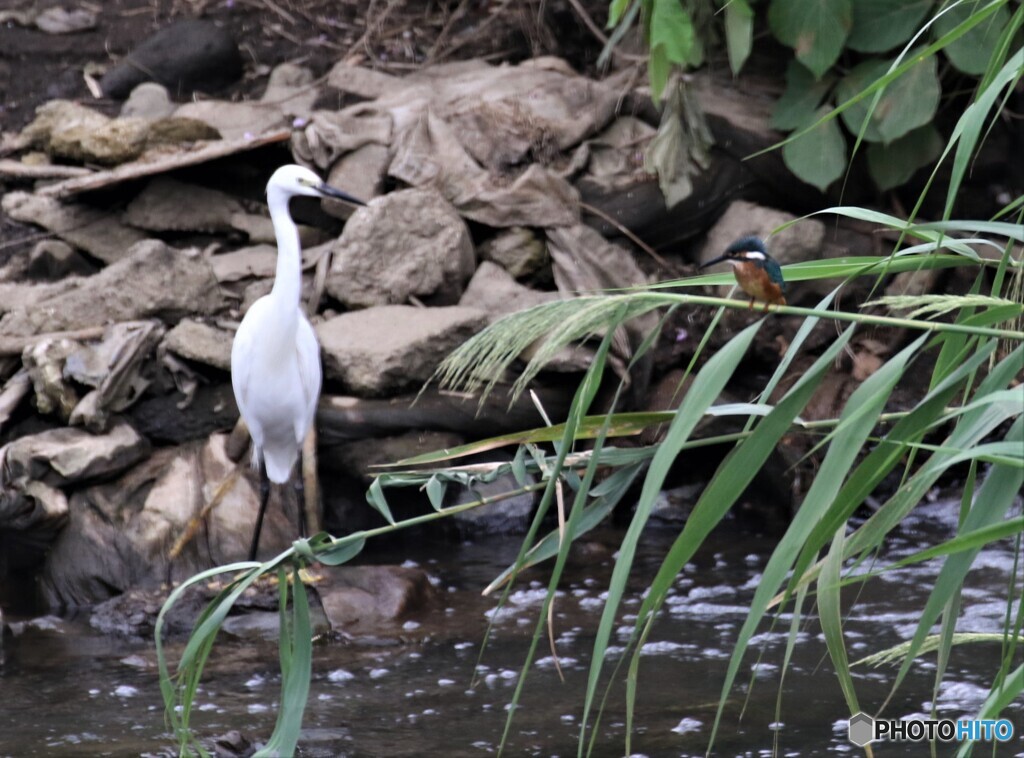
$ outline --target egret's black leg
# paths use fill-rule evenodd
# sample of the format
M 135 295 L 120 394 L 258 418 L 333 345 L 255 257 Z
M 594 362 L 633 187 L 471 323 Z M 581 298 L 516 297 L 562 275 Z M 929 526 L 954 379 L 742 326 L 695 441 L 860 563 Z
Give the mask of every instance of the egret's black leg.
M 304 479 L 302 461 L 302 457 L 300 453 L 297 467 L 298 471 L 298 475 L 295 487 L 297 498 L 298 522 L 298 537 L 307 537 L 306 510 Z
M 270 482 L 264 466 L 260 466 L 260 505 L 251 544 L 249 555 L 249 561 L 255 561 L 258 550 L 260 536 L 270 491 Z

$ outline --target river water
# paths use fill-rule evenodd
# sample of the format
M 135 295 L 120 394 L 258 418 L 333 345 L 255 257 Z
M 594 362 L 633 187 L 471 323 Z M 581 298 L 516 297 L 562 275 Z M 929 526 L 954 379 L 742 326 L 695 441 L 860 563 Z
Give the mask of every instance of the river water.
M 418 564 L 430 574 L 442 598 L 441 609 L 403 624 L 399 634 L 370 643 L 320 642 L 314 648 L 314 678 L 300 748 L 305 756 L 482 756 L 496 753 L 543 595 L 544 571 L 533 569 L 501 612 L 479 592 L 515 557 L 515 540 L 492 538 L 454 543 L 425 540 L 392 544 L 374 554 L 373 561 Z M 6 662 L 0 670 L 0 756 L 171 755 L 173 747 L 164 724 L 151 641 L 130 642 L 97 634 L 82 618 L 37 618 L 5 644 Z M 681 574 L 643 653 L 632 753 L 654 757 L 704 755 L 732 645 L 777 535 L 726 522 Z M 782 614 L 775 626 L 765 623 L 745 661 L 715 741 L 714 755 L 805 756 L 860 752 L 847 741 L 847 710 L 815 621 L 805 623 L 778 704 L 780 667 L 791 617 Z M 508 738 L 506 756 L 575 756 L 591 646 L 622 530 L 607 528 L 589 535 L 571 561 L 555 609 L 555 644 L 565 681 L 560 681 L 547 640 L 542 640 Z M 195 726 L 205 738 L 237 729 L 264 740 L 273 728 L 278 684 L 276 644 L 220 636 L 199 695 Z M 909 638 L 940 564 L 934 562 L 889 573 L 859 591 L 845 627 L 851 661 Z M 887 718 L 929 713 L 934 699 L 940 717 L 968 717 L 977 712 L 999 660 L 998 644 L 977 644 L 955 650 L 944 684 L 934 697 L 935 655 L 922 658 L 885 711 Z M 1013 571 L 1018 605 L 1023 577 L 1014 560 L 1015 545 L 1007 540 L 983 551 L 965 584 L 961 631 L 1000 632 Z M 879 562 L 885 563 L 953 534 L 957 503 L 922 504 L 895 535 Z M 637 560 L 624 612 L 634 608 L 677 530 L 665 527 L 648 530 Z M 611 688 L 592 755 L 624 755 L 624 685 L 618 680 Z M 888 696 L 895 668 L 855 668 L 858 698 L 866 711 L 874 711 Z M 1016 737 L 994 749 L 998 756 L 1024 756 L 1024 703 L 1017 702 L 1004 714 L 1015 726 Z M 927 755 L 926 745 L 889 743 L 879 748 L 878 755 Z M 623 645 L 629 629 L 627 614 L 613 644 Z M 491 638 L 481 654 L 481 642 L 491 620 Z M 939 744 L 938 755 L 952 754 L 953 746 Z M 988 744 L 977 755 L 994 754 Z M 613 648 L 608 664 L 620 659 Z

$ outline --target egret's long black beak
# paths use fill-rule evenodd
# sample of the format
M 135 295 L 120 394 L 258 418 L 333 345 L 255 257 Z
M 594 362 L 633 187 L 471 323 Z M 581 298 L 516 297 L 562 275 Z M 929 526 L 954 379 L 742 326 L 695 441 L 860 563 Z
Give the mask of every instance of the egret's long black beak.
M 332 186 L 325 183 L 321 183 L 315 188 L 319 193 L 324 196 L 344 201 L 357 206 L 364 206 L 366 203 Z
M 721 262 L 728 260 L 728 255 L 721 255 L 699 266 L 699 270 L 702 270 L 706 268 Z

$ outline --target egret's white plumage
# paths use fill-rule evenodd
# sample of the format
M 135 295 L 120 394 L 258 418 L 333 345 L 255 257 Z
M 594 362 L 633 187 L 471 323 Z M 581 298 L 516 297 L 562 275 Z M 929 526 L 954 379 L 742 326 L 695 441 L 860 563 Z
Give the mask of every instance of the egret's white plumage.
M 301 254 L 298 230 L 289 212 L 289 200 L 296 195 L 339 198 L 357 204 L 361 202 L 326 184 L 312 171 L 296 164 L 276 169 L 267 186 L 267 198 L 278 246 L 275 281 L 271 292 L 258 300 L 250 307 L 238 329 L 233 344 L 231 358 L 232 385 L 237 405 L 253 439 L 253 466 L 263 463 L 268 479 L 278 484 L 287 482 L 306 436 L 313 422 L 322 380 L 319 347 L 314 331 L 300 306 L 301 284 Z M 260 520 L 265 506 L 265 500 L 261 505 Z

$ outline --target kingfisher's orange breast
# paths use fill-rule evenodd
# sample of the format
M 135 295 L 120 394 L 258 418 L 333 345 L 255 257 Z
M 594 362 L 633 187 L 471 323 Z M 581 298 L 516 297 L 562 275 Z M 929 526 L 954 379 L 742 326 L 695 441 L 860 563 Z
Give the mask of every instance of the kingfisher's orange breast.
M 781 287 L 772 281 L 767 271 L 754 263 L 741 262 L 734 265 L 734 274 L 741 289 L 751 297 L 767 303 L 778 304 L 786 304 Z

